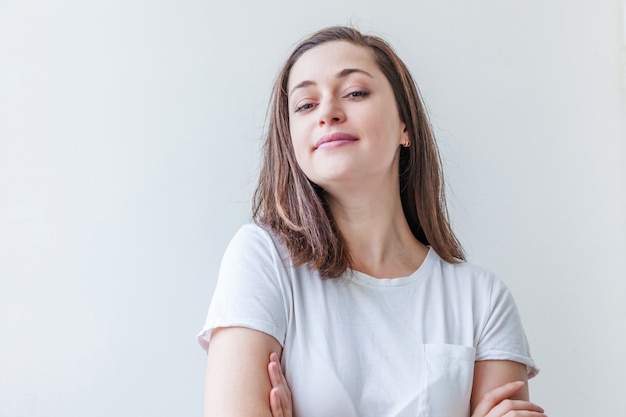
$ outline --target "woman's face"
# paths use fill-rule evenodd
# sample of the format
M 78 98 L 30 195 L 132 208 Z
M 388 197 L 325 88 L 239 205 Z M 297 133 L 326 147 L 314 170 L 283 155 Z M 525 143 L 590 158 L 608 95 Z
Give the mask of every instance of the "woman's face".
M 407 140 L 405 125 L 400 119 L 391 84 L 377 66 L 368 49 L 343 41 L 334 41 L 322 44 L 304 53 L 292 67 L 288 81 L 288 98 L 290 131 L 296 158 L 300 167 L 310 180 L 330 192 L 342 183 L 351 184 L 374 180 L 398 180 L 398 147 Z

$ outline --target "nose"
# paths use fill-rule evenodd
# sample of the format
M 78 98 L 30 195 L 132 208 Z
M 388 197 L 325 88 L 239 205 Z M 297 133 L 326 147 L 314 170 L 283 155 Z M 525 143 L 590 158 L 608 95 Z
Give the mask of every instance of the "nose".
M 334 98 L 325 100 L 320 104 L 318 125 L 322 127 L 326 125 L 333 125 L 345 121 L 345 114 L 339 100 Z

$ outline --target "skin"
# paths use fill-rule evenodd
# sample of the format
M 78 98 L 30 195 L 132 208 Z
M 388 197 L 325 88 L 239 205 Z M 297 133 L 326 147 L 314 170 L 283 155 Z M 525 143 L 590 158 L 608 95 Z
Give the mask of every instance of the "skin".
M 214 329 L 209 346 L 206 372 L 204 416 L 229 416 L 272 417 L 268 397 L 271 387 L 266 365 L 271 352 L 282 353 L 280 344 L 271 336 L 251 329 L 236 327 Z
M 308 178 L 338 198 L 348 193 L 358 192 L 371 181 L 391 184 L 397 181 L 398 147 L 408 139 L 404 123 L 400 120 L 391 86 L 372 59 L 368 51 L 345 42 L 331 42 L 308 51 L 296 62 L 291 71 L 288 86 L 289 95 L 288 99 L 291 137 L 298 164 Z M 323 135 L 335 132 L 349 133 L 359 140 L 337 147 L 315 149 L 315 144 Z
M 354 264 L 353 268 L 371 276 L 392 278 L 409 275 L 420 266 L 427 253 L 427 248 L 415 239 L 404 217 L 400 197 L 398 171 L 400 146 L 409 141 L 404 124 L 400 119 L 391 85 L 374 61 L 368 49 L 338 40 L 320 45 L 306 52 L 293 66 L 288 83 L 291 136 L 297 162 L 308 178 L 325 189 L 327 201 L 334 219 L 348 244 Z M 315 149 L 315 144 L 326 134 L 336 132 L 347 133 L 359 139 L 337 147 Z
M 398 172 L 400 147 L 409 140 L 398 111 L 390 84 L 376 65 L 367 49 L 342 41 L 325 43 L 304 53 L 292 68 L 288 82 L 288 101 L 292 142 L 298 164 L 309 179 L 325 189 L 327 202 L 335 221 L 347 243 L 355 269 L 374 277 L 390 278 L 410 275 L 422 264 L 428 249 L 414 238 L 403 214 L 400 198 Z M 280 367 L 281 345 L 271 336 L 249 329 L 233 327 L 214 330 L 209 347 L 205 395 L 205 416 L 235 416 L 292 417 L 291 393 Z M 484 361 L 476 363 L 471 403 L 473 417 L 541 417 L 544 410 L 529 402 L 524 365 L 508 361 Z M 336 132 L 348 134 L 353 140 L 318 147 L 319 139 Z

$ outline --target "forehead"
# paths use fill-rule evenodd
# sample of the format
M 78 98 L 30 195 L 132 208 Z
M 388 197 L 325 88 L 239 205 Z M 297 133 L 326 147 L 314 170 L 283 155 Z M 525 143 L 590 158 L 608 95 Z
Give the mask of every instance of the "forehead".
M 305 80 L 309 80 L 314 81 L 328 77 L 333 77 L 340 71 L 347 68 L 352 68 L 365 70 L 374 76 L 374 73 L 381 74 L 373 58 L 372 54 L 368 48 L 350 43 L 346 41 L 331 41 L 315 47 L 303 54 L 294 64 L 289 74 L 288 85 L 289 90 L 296 84 Z

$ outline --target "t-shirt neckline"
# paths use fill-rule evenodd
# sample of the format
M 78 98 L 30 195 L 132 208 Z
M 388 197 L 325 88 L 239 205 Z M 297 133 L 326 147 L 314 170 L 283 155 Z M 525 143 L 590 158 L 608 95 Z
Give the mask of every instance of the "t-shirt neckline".
M 356 270 L 348 269 L 346 272 L 347 279 L 352 282 L 363 285 L 377 287 L 403 287 L 413 285 L 418 282 L 424 277 L 428 275 L 438 257 L 435 251 L 430 247 L 428 247 L 428 251 L 422 263 L 414 272 L 409 275 L 404 277 L 386 278 L 378 278 Z

